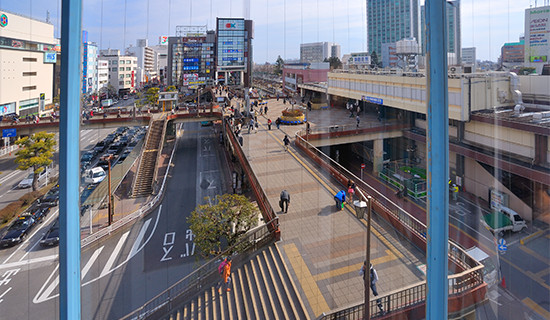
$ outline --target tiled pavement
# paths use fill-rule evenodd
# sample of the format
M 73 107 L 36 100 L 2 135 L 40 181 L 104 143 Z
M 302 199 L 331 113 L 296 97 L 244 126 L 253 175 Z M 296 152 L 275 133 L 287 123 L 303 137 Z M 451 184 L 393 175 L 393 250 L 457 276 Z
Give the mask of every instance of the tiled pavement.
M 321 313 L 359 303 L 364 300 L 362 279 L 358 272 L 365 258 L 366 246 L 366 221 L 356 219 L 352 206 L 347 205 L 345 211 L 336 211 L 332 195 L 341 187 L 330 180 L 292 147 L 289 152 L 285 152 L 281 142 L 286 132 L 292 139 L 296 131 L 303 129 L 305 125 L 289 126 L 282 126 L 279 131 L 274 124 L 271 131 L 267 130 L 267 118 L 259 115 L 260 127 L 257 133 L 243 131 L 244 144 L 243 149 L 259 181 L 280 218 L 282 240 L 277 244 L 281 250 L 286 265 L 312 318 L 319 316 Z M 389 228 L 384 228 L 383 223 L 374 219 L 371 242 L 371 258 L 379 274 L 378 291 L 383 294 L 423 280 L 423 274 L 415 267 L 426 262 L 424 254 L 410 245 Z M 355 125 L 355 118 L 350 118 L 348 111 L 340 110 L 314 110 L 309 113 L 309 120 L 312 127 L 317 125 L 324 126 L 331 124 Z M 278 206 L 279 194 L 285 188 L 292 195 L 288 213 L 281 213 Z M 273 99 L 268 102 L 268 116 L 274 121 L 286 105 Z M 377 121 L 375 116 L 361 116 L 361 122 Z

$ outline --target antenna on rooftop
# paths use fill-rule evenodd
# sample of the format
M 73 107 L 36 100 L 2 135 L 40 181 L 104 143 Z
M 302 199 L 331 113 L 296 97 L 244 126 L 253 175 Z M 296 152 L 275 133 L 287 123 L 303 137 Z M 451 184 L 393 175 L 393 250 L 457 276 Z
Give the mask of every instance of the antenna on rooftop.
M 46 16 L 46 22 L 49 23 L 50 23 L 50 13 L 51 12 L 47 11 Z
M 250 0 L 243 0 L 243 15 L 246 20 L 249 20 L 250 18 Z

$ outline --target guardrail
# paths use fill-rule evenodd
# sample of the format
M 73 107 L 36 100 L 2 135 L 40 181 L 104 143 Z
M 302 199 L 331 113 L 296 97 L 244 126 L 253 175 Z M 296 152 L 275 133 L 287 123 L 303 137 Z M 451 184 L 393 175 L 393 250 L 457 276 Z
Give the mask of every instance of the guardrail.
M 264 221 L 274 221 L 277 216 L 275 212 L 271 206 L 267 197 L 255 175 L 239 143 L 238 143 L 233 131 L 227 121 L 224 121 L 226 135 L 230 144 L 238 159 L 246 175 L 249 179 L 252 189 L 263 217 Z M 277 223 L 277 225 L 270 226 L 270 228 L 275 229 L 277 240 L 279 240 L 280 234 Z
M 223 257 L 230 255 L 238 248 L 240 253 L 232 256 L 233 264 L 237 265 L 249 259 L 249 254 L 271 242 L 276 240 L 278 227 L 278 216 L 273 221 L 269 221 L 264 225 L 254 228 L 242 236 L 241 240 L 204 264 L 182 279 L 167 289 L 150 300 L 142 306 L 122 318 L 123 319 L 158 319 L 170 312 L 174 308 L 192 298 L 214 284 L 219 281 L 218 266 Z M 277 228 L 269 227 L 276 224 Z
M 348 179 L 353 179 L 359 192 L 357 193 L 361 200 L 369 201 L 361 190 L 367 190 L 371 197 L 373 212 L 389 222 L 397 231 L 410 239 L 412 243 L 425 251 L 427 247 L 426 240 L 427 229 L 426 225 L 411 215 L 383 194 L 370 186 L 309 143 L 297 133 L 295 141 L 296 146 L 323 168 L 335 179 L 345 186 Z M 449 285 L 449 314 L 459 314 L 463 309 L 485 300 L 485 295 L 487 287 L 483 280 L 483 265 L 472 258 L 458 245 L 449 240 L 449 261 L 459 272 L 448 277 Z M 377 304 L 380 300 L 386 312 L 394 312 L 407 313 L 410 318 L 423 318 L 425 310 L 423 306 L 426 301 L 426 281 L 408 287 L 396 290 L 385 295 L 379 296 L 370 301 L 370 317 L 377 316 Z M 320 319 L 364 319 L 364 304 L 357 304 L 320 317 Z
M 11 146 L 1 148 L 0 151 L 0 157 L 1 157 L 19 149 L 19 145 L 9 145 Z

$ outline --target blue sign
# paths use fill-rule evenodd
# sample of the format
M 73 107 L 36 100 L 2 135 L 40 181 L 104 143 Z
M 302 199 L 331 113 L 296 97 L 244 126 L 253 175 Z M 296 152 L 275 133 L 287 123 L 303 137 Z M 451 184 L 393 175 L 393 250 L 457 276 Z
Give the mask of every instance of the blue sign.
M 383 104 L 383 99 L 374 97 L 366 96 L 362 96 L 362 100 L 373 103 L 378 104 Z
M 506 241 L 505 240 L 501 238 L 498 242 L 498 250 L 502 252 L 505 252 L 507 249 Z
M 44 55 L 44 63 L 56 63 L 57 61 L 57 56 L 56 52 L 45 52 Z
M 3 129 L 2 132 L 2 136 L 5 137 L 16 137 L 16 129 L 14 128 L 12 129 Z

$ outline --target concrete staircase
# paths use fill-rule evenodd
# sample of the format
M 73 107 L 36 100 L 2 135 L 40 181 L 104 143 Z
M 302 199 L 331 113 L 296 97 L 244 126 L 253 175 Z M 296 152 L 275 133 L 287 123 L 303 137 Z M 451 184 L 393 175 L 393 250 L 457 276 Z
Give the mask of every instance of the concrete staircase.
M 166 125 L 166 119 L 162 119 L 160 120 L 151 120 L 147 137 L 140 161 L 137 174 L 134 180 L 134 184 L 132 190 L 132 196 L 137 197 L 149 195 L 153 192 L 153 183 L 157 169 L 157 161 L 162 149 L 163 141 Z
M 232 268 L 232 280 L 231 291 L 219 293 L 215 285 L 210 287 L 190 301 L 175 309 L 168 319 L 202 319 L 206 320 L 247 319 L 309 319 L 308 315 L 288 273 L 276 245 L 271 245 L 261 250 L 243 265 L 237 268 Z

